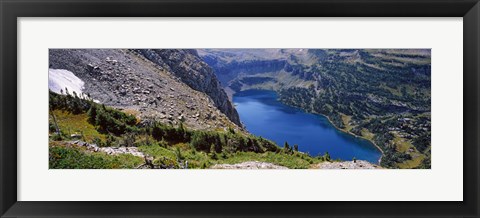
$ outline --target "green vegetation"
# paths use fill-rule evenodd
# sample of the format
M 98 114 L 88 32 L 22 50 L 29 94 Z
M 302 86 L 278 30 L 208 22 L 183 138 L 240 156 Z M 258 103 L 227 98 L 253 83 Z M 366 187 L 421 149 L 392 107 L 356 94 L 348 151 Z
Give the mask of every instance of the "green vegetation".
M 262 49 L 200 49 L 200 55 L 215 71 L 219 79 L 233 91 L 242 91 L 250 89 L 275 90 L 283 103 L 303 109 L 311 113 L 324 114 L 338 128 L 374 142 L 384 153 L 381 166 L 391 168 L 429 168 L 430 149 L 431 71 L 431 51 L 427 49 Z
M 298 168 L 299 169 L 303 169 L 310 168 L 312 164 L 316 164 L 325 160 L 323 157 L 318 157 L 314 158 L 306 154 L 298 153 L 293 154 L 287 153 L 282 153 L 266 152 L 261 154 L 257 153 L 249 152 L 239 152 L 232 157 L 225 160 L 218 161 L 220 162 L 218 163 L 234 164 L 249 161 L 256 161 L 267 162 L 286 167 L 294 169 Z
M 300 87 L 290 87 L 279 90 L 280 100 L 284 103 L 304 109 L 310 112 L 326 115 L 334 125 L 341 129 L 370 140 L 379 146 L 384 153 L 381 163 L 382 167 L 395 168 L 421 168 L 429 166 L 430 138 L 431 125 L 430 118 L 430 73 L 431 69 L 429 56 L 394 50 L 328 50 L 322 53 L 321 62 L 309 66 L 301 65 L 300 75 L 306 80 L 312 80 L 317 83 L 306 88 Z
M 78 135 L 83 138 L 87 141 L 92 141 L 97 138 L 103 141 L 106 141 L 106 137 L 103 133 L 98 132 L 94 125 L 88 122 L 88 117 L 86 113 L 80 114 L 74 114 L 70 112 L 63 110 L 52 110 L 50 114 L 50 131 L 55 133 L 55 125 L 52 116 L 55 116 L 56 120 L 57 120 L 58 126 L 61 131 L 61 136 L 65 137 L 69 137 L 72 135 Z M 63 137 L 60 137 L 55 134 L 57 137 L 57 139 L 61 139 Z
M 298 145 L 290 146 L 287 141 L 284 148 L 279 147 L 271 141 L 229 128 L 225 131 L 215 131 L 193 130 L 186 128 L 181 124 L 177 126 L 172 126 L 156 122 L 148 122 L 140 124 L 136 118 L 121 111 L 95 103 L 90 100 L 70 96 L 60 95 L 50 92 L 50 135 L 49 162 L 50 168 L 83 168 L 135 168 L 145 164 L 154 168 L 208 168 L 216 164 L 227 163 L 231 164 L 254 160 L 268 162 L 291 168 L 309 168 L 314 164 L 330 159 L 328 152 L 325 156 L 313 157 L 298 151 Z M 118 147 L 120 146 L 135 147 L 152 159 L 145 159 L 128 154 L 112 155 L 100 152 L 92 152 L 82 147 L 75 146 L 68 142 L 68 141 L 80 140 L 100 146 Z M 79 133 L 79 137 L 72 134 Z M 57 124 L 59 130 L 57 134 Z
M 129 154 L 113 155 L 108 155 L 104 153 L 100 152 L 93 153 L 89 152 L 86 152 L 84 148 L 80 148 L 63 146 L 54 143 L 50 143 L 49 150 L 49 169 L 106 169 L 104 168 L 112 169 L 117 169 L 134 168 L 140 165 L 144 162 L 142 158 L 134 156 Z
M 135 126 L 137 121 L 135 117 L 111 108 L 107 108 L 103 105 L 100 107 L 95 104 L 91 104 L 90 108 L 88 111 L 88 115 L 90 123 L 91 123 L 98 127 L 98 131 L 104 133 L 110 133 L 116 135 L 120 135 L 129 132 L 135 131 Z

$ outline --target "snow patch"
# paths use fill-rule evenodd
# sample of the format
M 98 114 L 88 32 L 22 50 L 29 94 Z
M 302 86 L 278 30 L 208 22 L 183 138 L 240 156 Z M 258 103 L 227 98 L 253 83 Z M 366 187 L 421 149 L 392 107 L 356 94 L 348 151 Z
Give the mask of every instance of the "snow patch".
M 97 100 L 92 98 L 87 97 L 87 95 L 83 93 L 84 85 L 85 83 L 72 72 L 64 69 L 53 69 L 49 68 L 49 90 L 50 90 L 56 93 L 66 95 L 66 90 L 68 89 L 69 94 L 73 96 L 74 91 L 78 97 L 85 99 L 89 99 L 96 103 L 101 103 Z
M 80 96 L 83 92 L 84 86 L 84 82 L 70 71 L 63 69 L 49 69 L 49 89 L 54 92 L 60 94 L 66 94 L 66 90 L 68 89 L 69 94 L 73 96 L 73 92 L 75 92 Z M 63 93 L 60 91 L 63 90 Z

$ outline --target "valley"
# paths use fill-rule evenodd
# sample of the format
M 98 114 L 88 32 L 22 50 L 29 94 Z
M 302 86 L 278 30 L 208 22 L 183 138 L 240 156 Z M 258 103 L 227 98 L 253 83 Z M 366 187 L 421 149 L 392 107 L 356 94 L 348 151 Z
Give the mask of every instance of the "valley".
M 51 169 L 109 169 L 114 168 L 151 169 L 327 169 L 430 168 L 431 152 L 430 90 L 431 82 L 430 49 L 206 49 L 49 49 L 49 161 Z
M 233 95 L 237 92 L 255 89 L 276 91 L 280 101 L 288 105 L 300 108 L 308 112 L 324 115 L 339 129 L 369 140 L 380 148 L 383 154 L 381 165 L 388 168 L 430 168 L 430 130 L 431 126 L 430 115 L 431 106 L 430 101 L 431 77 L 430 50 L 426 49 L 285 49 L 204 49 L 199 51 L 200 56 L 213 68 L 225 88 Z

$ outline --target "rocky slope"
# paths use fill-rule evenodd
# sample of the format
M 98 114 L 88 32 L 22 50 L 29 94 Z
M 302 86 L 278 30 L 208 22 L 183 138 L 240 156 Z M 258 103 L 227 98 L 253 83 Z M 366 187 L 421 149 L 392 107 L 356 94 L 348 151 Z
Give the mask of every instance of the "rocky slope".
M 215 107 L 216 107 L 230 118 L 230 120 L 240 126 L 240 120 L 237 112 L 234 108 L 230 101 L 227 100 L 227 96 L 221 86 L 212 70 L 197 54 L 196 50 L 182 49 L 138 49 L 137 52 L 156 64 L 171 72 L 181 79 L 181 81 L 198 91 L 205 93 L 213 100 Z
M 207 65 L 198 59 L 195 53 L 188 51 L 170 50 L 164 53 L 147 50 L 98 49 L 50 49 L 49 54 L 49 68 L 68 70 L 84 82 L 84 93 L 103 104 L 123 109 L 140 117 L 158 120 L 162 122 L 177 125 L 182 122 L 187 126 L 197 129 L 213 129 L 230 127 L 237 128 L 240 123 L 237 113 L 223 91 L 219 86 L 215 76 Z M 151 61 L 146 57 L 154 53 L 163 58 Z

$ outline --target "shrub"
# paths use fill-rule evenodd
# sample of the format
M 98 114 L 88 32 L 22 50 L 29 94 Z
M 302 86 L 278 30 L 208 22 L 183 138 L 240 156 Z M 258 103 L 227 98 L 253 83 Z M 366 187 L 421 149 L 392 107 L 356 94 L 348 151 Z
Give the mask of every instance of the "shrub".
M 108 134 L 106 138 L 106 146 L 110 147 L 113 146 L 116 141 L 115 137 L 113 135 L 109 134 Z
M 97 126 L 98 131 L 104 133 L 111 133 L 118 136 L 125 133 L 130 132 L 134 132 L 138 130 L 135 126 L 136 124 L 136 119 L 133 115 L 129 115 L 114 109 L 108 108 L 103 105 L 100 107 L 94 104 L 93 103 L 87 113 L 89 118 L 88 117 L 88 121 Z
M 57 146 L 53 147 L 49 147 L 49 168 L 52 169 L 105 169 L 128 168 L 134 168 L 142 164 L 144 161 L 142 158 L 127 154 L 117 155 L 109 155 L 99 152 L 93 153 L 89 153 L 85 152 L 80 149 L 76 148 Z
M 326 151 L 323 157 L 323 160 L 326 161 L 331 161 L 331 158 L 329 153 L 327 152 Z
M 64 139 L 63 138 L 61 134 L 59 134 L 55 133 L 52 137 L 52 140 L 56 141 L 60 141 Z
M 176 147 L 175 152 L 176 157 L 178 162 L 179 162 L 184 159 L 184 157 L 181 152 L 180 148 Z
M 101 139 L 97 137 L 96 136 L 93 140 L 93 143 L 100 147 L 105 147 L 106 146 L 105 143 L 103 143 Z

